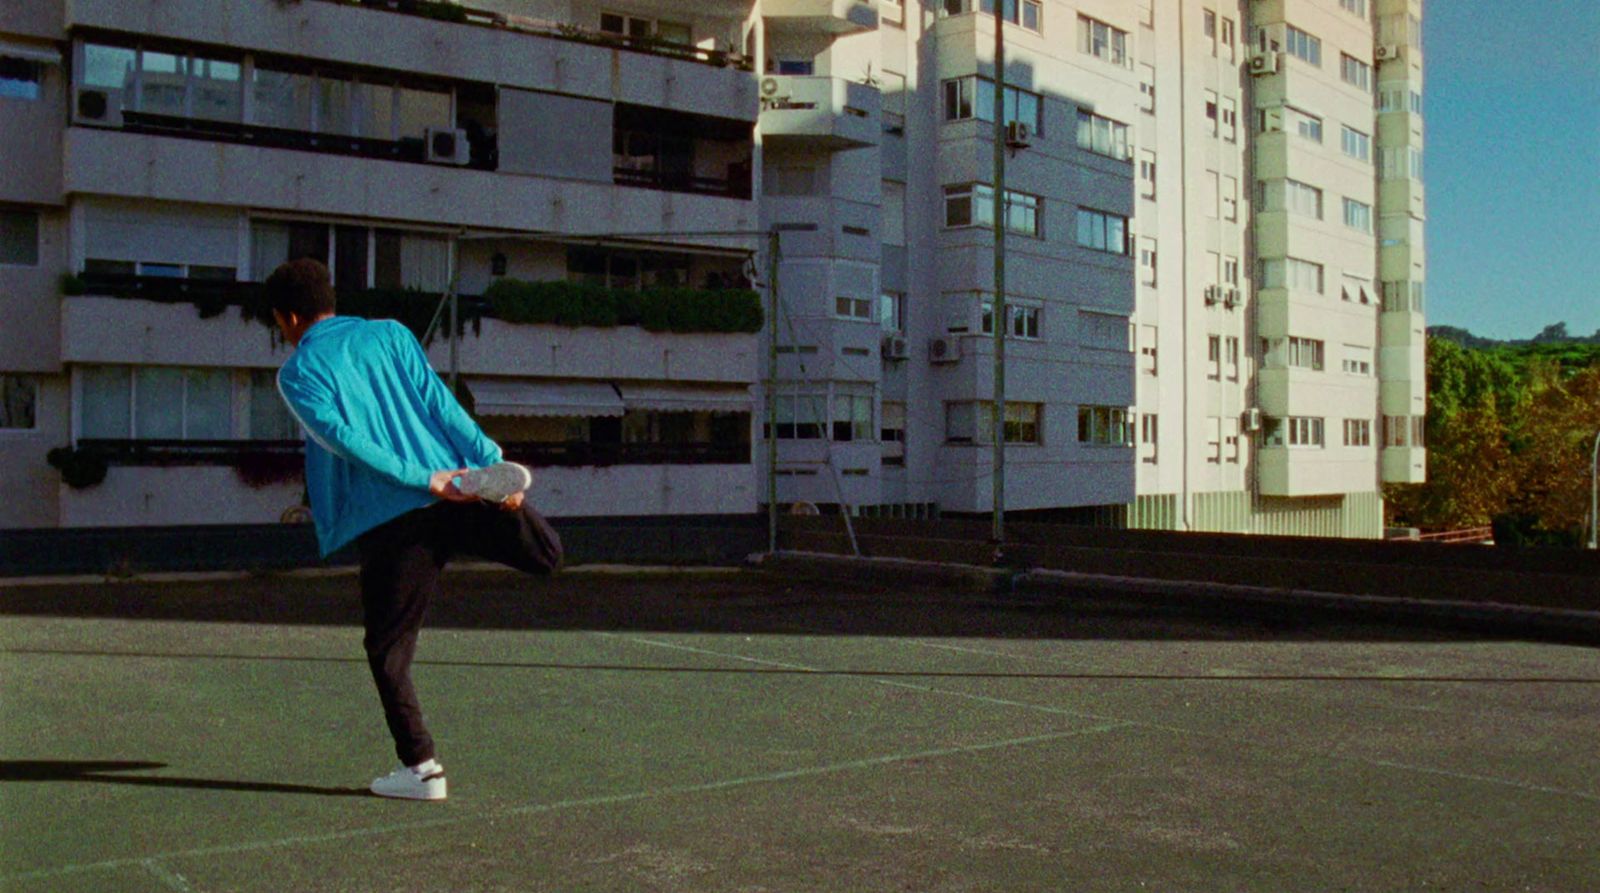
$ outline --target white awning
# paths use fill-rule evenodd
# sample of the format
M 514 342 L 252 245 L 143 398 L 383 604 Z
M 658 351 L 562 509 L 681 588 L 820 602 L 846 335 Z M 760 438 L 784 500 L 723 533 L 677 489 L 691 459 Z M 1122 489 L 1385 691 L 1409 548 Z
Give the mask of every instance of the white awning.
M 43 44 L 36 44 L 0 39 L 0 55 L 44 64 L 59 65 L 62 60 L 60 52 L 54 47 Z
M 751 412 L 753 399 L 746 387 L 720 387 L 662 384 L 634 384 L 624 383 L 619 386 L 622 392 L 624 405 L 629 409 L 675 412 L 703 411 L 716 412 Z
M 491 416 L 552 417 L 617 417 L 623 415 L 623 404 L 612 385 L 601 382 L 478 379 L 466 380 L 478 414 Z

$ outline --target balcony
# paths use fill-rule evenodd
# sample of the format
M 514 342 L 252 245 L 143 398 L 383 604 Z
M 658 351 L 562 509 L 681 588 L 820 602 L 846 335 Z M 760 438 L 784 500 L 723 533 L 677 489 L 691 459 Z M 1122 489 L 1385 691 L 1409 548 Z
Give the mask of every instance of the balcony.
M 880 94 L 875 87 L 838 78 L 795 76 L 770 76 L 762 79 L 763 108 L 760 120 L 764 139 L 778 146 L 816 147 L 831 151 L 877 145 L 881 139 Z
M 768 28 L 780 32 L 819 32 L 838 35 L 877 29 L 879 20 L 876 0 L 764 0 L 763 12 Z
M 1426 449 L 1419 447 L 1387 447 L 1382 450 L 1381 469 L 1383 483 L 1426 483 Z
M 1343 450 L 1339 452 L 1357 452 L 1352 457 L 1336 457 L 1329 455 L 1331 450 L 1287 447 L 1267 447 L 1256 451 L 1262 495 L 1288 497 L 1311 496 L 1363 492 L 1375 489 L 1370 452 Z

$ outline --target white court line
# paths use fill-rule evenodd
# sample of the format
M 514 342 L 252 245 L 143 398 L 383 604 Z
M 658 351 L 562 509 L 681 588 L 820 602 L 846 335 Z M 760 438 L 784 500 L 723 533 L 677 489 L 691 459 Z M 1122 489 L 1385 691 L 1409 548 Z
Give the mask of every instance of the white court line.
M 181 874 L 161 866 L 155 858 L 145 858 L 139 864 L 147 871 L 172 889 L 181 893 L 194 893 L 194 888 Z
M 872 677 L 864 674 L 852 674 L 846 678 L 863 679 L 882 685 L 951 696 L 999 705 L 1020 707 L 1035 711 L 1211 739 L 1254 748 L 1272 750 L 1270 746 L 1260 742 L 1194 729 L 1090 713 L 1045 705 Z M 1498 785 L 1525 791 L 1559 795 L 1600 803 L 1600 794 L 1495 777 L 1313 750 L 1311 754 L 1336 761 L 1429 774 L 1461 780 Z M 639 644 L 833 676 L 827 669 L 786 662 L 770 660 L 627 635 L 597 632 L 599 636 L 621 639 Z M 913 639 L 894 639 L 907 644 L 929 644 Z M 996 652 L 996 656 L 1012 656 Z
M 763 784 L 884 766 L 916 760 L 965 755 L 1108 732 L 1131 724 L 1123 722 L 1110 722 L 1091 727 L 975 744 L 900 753 L 711 782 L 521 806 L 451 817 L 311 835 L 301 835 L 237 844 L 205 847 L 0 875 L 0 882 L 41 879 L 139 865 L 154 873 L 160 871 L 156 861 L 238 854 L 283 847 L 301 846 L 460 825 L 472 822 L 553 812 L 561 810 L 626 803 L 671 796 L 711 792 L 757 784 Z

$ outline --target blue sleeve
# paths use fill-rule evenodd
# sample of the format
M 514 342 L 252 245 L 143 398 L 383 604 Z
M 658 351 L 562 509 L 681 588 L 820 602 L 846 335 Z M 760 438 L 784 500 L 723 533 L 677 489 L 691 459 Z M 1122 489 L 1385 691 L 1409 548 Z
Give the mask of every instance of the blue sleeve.
M 432 474 L 431 470 L 403 458 L 380 446 L 347 423 L 335 402 L 333 392 L 327 383 L 301 373 L 298 366 L 291 363 L 285 365 L 278 375 L 278 386 L 284 400 L 309 436 L 331 454 L 365 467 L 401 486 L 428 491 Z
M 446 384 L 430 366 L 425 353 L 414 335 L 400 323 L 393 323 L 392 333 L 397 352 L 407 373 L 411 378 L 427 409 L 438 422 L 450 444 L 470 467 L 483 467 L 501 461 L 503 455 L 500 447 L 486 436 L 480 427 L 465 410 Z

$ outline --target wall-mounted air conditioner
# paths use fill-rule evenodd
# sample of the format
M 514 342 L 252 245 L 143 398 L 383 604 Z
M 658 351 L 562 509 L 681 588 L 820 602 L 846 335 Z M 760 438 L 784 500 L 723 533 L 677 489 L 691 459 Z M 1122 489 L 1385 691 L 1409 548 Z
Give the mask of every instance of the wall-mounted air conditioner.
M 931 363 L 949 363 L 959 361 L 961 354 L 961 343 L 959 338 L 951 336 L 931 338 L 929 345 L 929 358 Z
M 428 128 L 425 132 L 426 160 L 430 163 L 457 165 L 466 165 L 470 159 L 470 148 L 464 131 L 459 129 L 445 128 Z
M 1279 67 L 1279 54 L 1275 52 L 1265 52 L 1251 55 L 1248 65 L 1251 74 L 1259 76 L 1278 73 Z
M 74 98 L 72 119 L 74 124 L 79 124 L 106 127 L 121 127 L 123 123 L 122 114 L 122 101 L 123 93 L 121 89 L 96 87 L 79 87 Z
M 1020 121 L 1011 121 L 1006 125 L 1005 140 L 1007 147 L 1013 149 L 1019 149 L 1026 148 L 1031 145 L 1032 131 L 1028 124 Z
M 1222 289 L 1216 285 L 1207 285 L 1204 290 L 1204 303 L 1209 306 L 1214 305 L 1219 301 Z
M 907 341 L 903 336 L 893 335 L 885 335 L 881 343 L 881 353 L 884 360 L 904 360 L 908 358 L 908 348 Z
M 1379 62 L 1397 60 L 1400 58 L 1401 52 L 1399 45 L 1379 45 L 1375 47 L 1375 60 Z
M 1256 432 L 1260 430 L 1261 426 L 1261 413 L 1259 408 L 1251 407 L 1243 412 L 1241 418 L 1241 426 L 1244 431 L 1249 432 Z
M 1223 301 L 1225 306 L 1230 309 L 1237 307 L 1240 302 L 1240 293 L 1238 289 L 1232 288 L 1227 288 L 1224 293 Z

